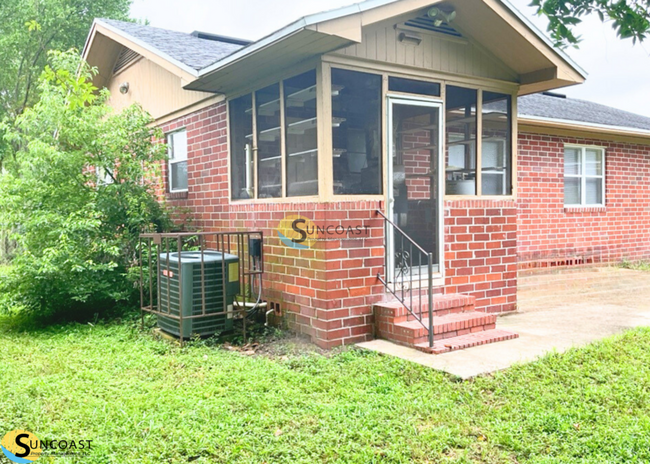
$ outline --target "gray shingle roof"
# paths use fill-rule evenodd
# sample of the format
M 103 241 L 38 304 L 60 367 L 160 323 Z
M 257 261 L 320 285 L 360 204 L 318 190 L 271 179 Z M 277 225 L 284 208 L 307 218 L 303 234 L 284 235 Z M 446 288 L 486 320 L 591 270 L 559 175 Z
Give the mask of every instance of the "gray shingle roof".
M 635 129 L 650 130 L 650 118 L 599 104 L 579 99 L 567 98 L 542 94 L 533 94 L 518 98 L 518 110 L 519 116 L 541 117 L 565 120 L 572 122 L 579 122 Z
M 129 35 L 166 54 L 172 58 L 196 70 L 206 67 L 240 49 L 242 45 L 198 38 L 188 33 L 174 31 L 122 21 L 106 19 L 101 19 L 101 21 Z

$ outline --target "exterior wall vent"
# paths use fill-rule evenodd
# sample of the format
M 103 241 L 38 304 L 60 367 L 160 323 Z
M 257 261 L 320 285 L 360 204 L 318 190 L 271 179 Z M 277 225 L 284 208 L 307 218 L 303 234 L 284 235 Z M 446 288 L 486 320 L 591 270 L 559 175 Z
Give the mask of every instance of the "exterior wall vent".
M 140 55 L 134 51 L 126 47 L 123 47 L 117 59 L 113 69 L 113 74 L 117 73 L 132 63 L 140 57 Z
M 444 22 L 437 27 L 434 23 L 434 19 L 425 14 L 416 18 L 406 21 L 403 25 L 413 28 L 421 30 L 443 34 L 459 38 L 463 37 L 459 32 L 449 25 L 448 23 Z

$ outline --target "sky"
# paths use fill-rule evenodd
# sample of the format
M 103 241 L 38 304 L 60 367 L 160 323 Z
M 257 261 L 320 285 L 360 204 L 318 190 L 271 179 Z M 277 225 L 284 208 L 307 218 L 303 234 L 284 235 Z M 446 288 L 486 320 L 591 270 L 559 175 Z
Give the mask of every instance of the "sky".
M 252 40 L 257 40 L 303 16 L 359 2 L 353 0 L 179 0 L 133 0 L 131 11 L 133 18 L 148 20 L 152 26 L 187 32 L 197 30 Z M 650 117 L 650 42 L 633 45 L 631 40 L 618 39 L 610 25 L 601 23 L 596 17 L 586 18 L 576 30 L 583 40 L 577 49 L 570 48 L 565 51 L 589 74 L 584 84 L 557 90 L 571 97 L 592 101 Z M 534 10 L 527 6 L 531 0 L 510 0 L 513 4 L 542 30 L 546 30 L 546 18 L 536 16 Z

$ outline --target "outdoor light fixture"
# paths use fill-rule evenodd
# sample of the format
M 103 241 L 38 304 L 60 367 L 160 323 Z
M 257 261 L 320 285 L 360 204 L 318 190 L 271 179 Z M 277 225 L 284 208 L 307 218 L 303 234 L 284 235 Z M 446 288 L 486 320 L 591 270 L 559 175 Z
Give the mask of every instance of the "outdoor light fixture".
M 452 10 L 446 12 L 441 9 L 437 7 L 433 7 L 428 10 L 427 15 L 434 20 L 434 26 L 439 27 L 444 22 L 448 24 L 454 20 L 456 16 L 456 11 L 452 9 Z
M 415 45 L 419 45 L 421 43 L 422 39 L 419 34 L 413 32 L 407 31 L 400 31 L 399 35 L 398 36 L 398 40 L 401 42 L 410 43 Z
M 123 82 L 119 87 L 119 89 L 120 93 L 124 95 L 128 93 L 129 89 L 129 83 L 127 82 Z

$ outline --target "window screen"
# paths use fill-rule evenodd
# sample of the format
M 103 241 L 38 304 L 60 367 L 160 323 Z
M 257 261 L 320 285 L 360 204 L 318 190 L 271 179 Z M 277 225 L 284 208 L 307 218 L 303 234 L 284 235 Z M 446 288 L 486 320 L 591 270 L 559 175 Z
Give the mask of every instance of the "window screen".
M 381 121 L 381 88 L 382 78 L 378 75 L 332 68 L 332 115 L 333 137 L 333 174 L 335 194 L 382 194 Z
M 253 142 L 252 117 L 252 95 L 248 94 L 239 98 L 232 100 L 229 107 L 230 123 L 231 169 L 231 177 L 232 199 L 246 199 L 254 197 L 254 177 L 253 172 L 254 162 L 252 146 Z
M 389 77 L 389 90 L 392 91 L 415 94 L 433 96 L 440 96 L 441 92 L 441 85 L 438 83 L 429 82 L 411 79 L 393 77 Z
M 169 164 L 169 184 L 171 192 L 178 191 L 184 191 L 188 189 L 187 149 L 187 134 L 186 129 L 168 134 Z
M 318 161 L 317 138 L 316 73 L 314 70 L 284 81 L 285 116 L 286 152 L 287 158 L 286 162 L 287 196 L 301 196 L 318 194 Z

